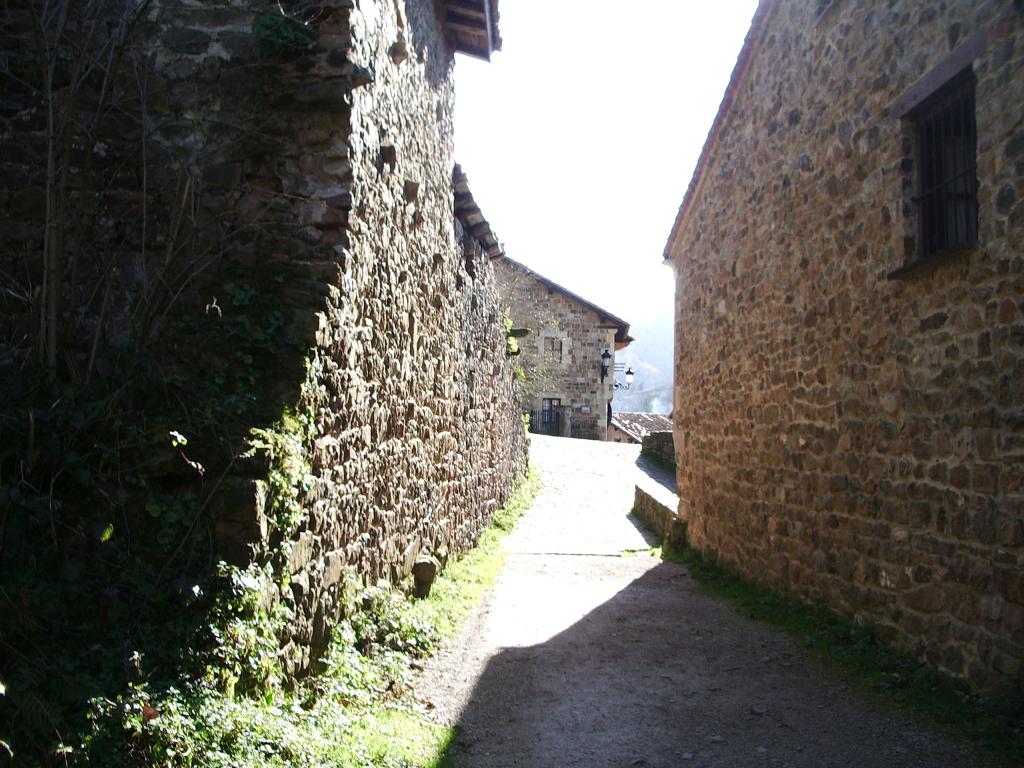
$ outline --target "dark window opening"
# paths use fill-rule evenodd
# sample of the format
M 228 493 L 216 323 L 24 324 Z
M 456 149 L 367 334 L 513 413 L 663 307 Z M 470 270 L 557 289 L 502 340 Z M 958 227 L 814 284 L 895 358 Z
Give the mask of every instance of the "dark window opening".
M 542 403 L 540 432 L 551 435 L 561 435 L 561 430 L 560 424 L 561 420 L 561 400 L 557 398 L 543 398 Z
M 945 86 L 911 115 L 915 127 L 918 171 L 918 192 L 914 199 L 917 207 L 918 250 L 919 258 L 926 259 L 947 251 L 972 246 L 977 242 L 977 181 L 975 100 L 973 72 L 968 69 Z

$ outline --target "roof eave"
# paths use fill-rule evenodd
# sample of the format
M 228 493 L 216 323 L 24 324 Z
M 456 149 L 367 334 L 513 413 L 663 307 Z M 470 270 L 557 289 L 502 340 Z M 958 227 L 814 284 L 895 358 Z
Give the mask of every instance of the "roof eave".
M 629 323 L 564 287 L 537 273 L 525 265 L 503 254 L 502 258 L 514 268 L 518 269 L 539 282 L 564 295 L 568 298 L 586 307 L 598 315 L 600 321 L 609 323 L 608 327 L 616 329 L 615 341 L 617 349 L 623 348 L 635 339 L 629 335 Z
M 502 42 L 498 26 L 497 0 L 442 0 L 440 6 L 442 23 L 452 48 L 457 52 L 489 62 L 492 53 L 501 49 Z
M 470 190 L 467 177 L 459 164 L 455 164 L 452 178 L 454 205 L 454 212 L 462 224 L 465 231 L 482 245 L 489 258 L 494 259 L 501 257 L 504 252 L 503 246 L 491 228 L 489 222 L 485 219 Z
M 760 0 L 752 20 L 715 118 L 707 136 L 682 202 L 676 216 L 663 253 L 663 262 L 674 262 L 673 251 L 693 199 L 697 196 L 704 177 L 704 172 L 714 149 L 718 138 L 747 70 L 757 38 L 771 7 L 775 4 L 775 0 Z

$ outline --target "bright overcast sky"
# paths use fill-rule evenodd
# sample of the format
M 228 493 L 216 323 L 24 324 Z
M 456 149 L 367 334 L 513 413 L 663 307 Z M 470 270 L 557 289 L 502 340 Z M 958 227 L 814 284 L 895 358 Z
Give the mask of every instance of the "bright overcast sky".
M 635 324 L 671 323 L 673 289 L 670 269 L 661 264 L 661 256 L 675 215 L 720 102 L 756 5 L 756 0 L 500 0 L 502 47 L 489 64 L 458 55 L 456 67 L 456 151 L 477 201 L 511 257 Z

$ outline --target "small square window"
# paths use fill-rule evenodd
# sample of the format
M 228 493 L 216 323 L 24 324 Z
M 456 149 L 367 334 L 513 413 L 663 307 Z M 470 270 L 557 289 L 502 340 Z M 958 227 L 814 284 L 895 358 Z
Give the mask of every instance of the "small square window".
M 916 148 L 917 192 L 914 198 L 917 217 L 917 259 L 925 260 L 945 252 L 976 245 L 978 235 L 977 174 L 977 141 L 974 80 L 972 71 L 967 69 L 940 89 L 909 116 L 913 123 Z
M 545 358 L 553 362 L 562 363 L 563 342 L 562 339 L 553 337 L 544 337 L 544 344 Z

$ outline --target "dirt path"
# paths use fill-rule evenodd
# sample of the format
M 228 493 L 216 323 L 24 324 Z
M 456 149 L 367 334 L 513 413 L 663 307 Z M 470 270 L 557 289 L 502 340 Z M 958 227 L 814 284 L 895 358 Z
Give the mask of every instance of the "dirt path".
M 536 504 L 506 541 L 511 554 L 498 586 L 467 624 L 464 633 L 427 667 L 417 692 L 436 706 L 440 721 L 459 724 L 460 735 L 453 749 L 454 765 L 469 768 L 728 766 L 885 766 L 979 766 L 989 764 L 971 750 L 862 700 L 786 636 L 775 633 L 698 593 L 683 566 L 625 552 L 650 546 L 630 516 L 638 447 L 534 436 L 531 457 L 541 469 L 543 488 Z

